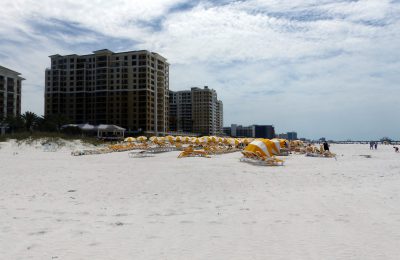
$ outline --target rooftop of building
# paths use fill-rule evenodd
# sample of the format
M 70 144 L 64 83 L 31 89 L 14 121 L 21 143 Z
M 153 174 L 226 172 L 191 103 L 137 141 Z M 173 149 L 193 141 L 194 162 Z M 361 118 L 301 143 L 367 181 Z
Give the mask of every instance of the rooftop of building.
M 245 126 L 237 124 L 231 124 L 231 126 L 226 126 L 226 127 L 230 128 L 232 127 L 241 128 L 245 128 L 254 127 L 252 126 L 257 127 L 274 127 L 274 125 L 264 125 L 254 124 L 247 126 Z
M 84 57 L 96 55 L 101 55 L 108 54 L 106 55 L 123 54 L 142 53 L 152 54 L 153 55 L 158 57 L 156 58 L 162 59 L 165 63 L 167 60 L 167 59 L 159 54 L 155 52 L 151 52 L 147 50 L 139 50 L 120 52 L 114 52 L 108 49 L 102 49 L 94 51 L 93 50 L 92 54 L 83 54 L 85 55 L 72 54 L 64 55 L 56 54 L 48 56 L 51 58 L 64 57 Z
M 1 73 L 14 74 L 14 76 L 18 77 L 22 80 L 26 80 L 23 78 L 19 76 L 22 74 L 18 72 L 2 66 L 0 64 L 0 71 Z
M 215 91 L 215 90 L 208 87 L 209 86 L 204 86 L 203 88 L 197 87 L 191 87 L 191 90 L 202 90 Z

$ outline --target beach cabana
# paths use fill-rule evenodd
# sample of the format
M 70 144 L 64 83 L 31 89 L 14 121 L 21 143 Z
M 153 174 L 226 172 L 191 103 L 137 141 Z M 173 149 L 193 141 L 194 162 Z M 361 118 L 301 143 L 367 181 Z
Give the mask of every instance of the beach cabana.
M 96 127 L 94 127 L 94 130 L 97 130 L 97 137 L 101 139 L 116 140 L 123 139 L 126 129 L 115 125 L 111 125 L 101 124 Z
M 260 164 L 265 165 L 275 166 L 279 165 L 283 165 L 283 161 L 275 157 L 279 152 L 275 143 L 268 139 L 258 139 L 253 141 L 245 147 L 244 151 L 242 151 L 243 157 L 241 161 Z

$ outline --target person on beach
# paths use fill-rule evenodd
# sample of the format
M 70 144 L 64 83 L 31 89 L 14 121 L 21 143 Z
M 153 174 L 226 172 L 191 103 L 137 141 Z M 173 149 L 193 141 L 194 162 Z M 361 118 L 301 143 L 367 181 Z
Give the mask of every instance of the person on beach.
M 323 143 L 323 147 L 325 151 L 329 151 L 329 145 L 326 141 Z
M 377 150 L 378 144 L 376 141 L 374 145 L 375 150 Z
M 392 147 L 394 148 L 396 153 L 400 152 L 399 151 L 399 147 Z
M 370 143 L 370 149 L 371 151 L 374 147 L 374 142 L 372 141 L 370 141 L 369 145 Z

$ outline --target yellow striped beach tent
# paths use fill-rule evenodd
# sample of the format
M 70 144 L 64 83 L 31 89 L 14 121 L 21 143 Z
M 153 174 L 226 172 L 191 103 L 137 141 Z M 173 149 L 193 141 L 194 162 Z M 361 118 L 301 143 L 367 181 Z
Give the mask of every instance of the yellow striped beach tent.
M 146 142 L 147 141 L 147 137 L 145 136 L 140 136 L 136 138 L 138 141 L 142 142 Z
M 287 147 L 288 147 L 288 141 L 284 139 L 277 139 L 275 138 L 270 140 L 274 143 L 274 149 L 277 155 L 278 154 L 279 154 L 281 149 Z
M 124 139 L 124 142 L 134 142 L 137 140 L 133 137 L 128 137 Z
M 246 146 L 244 150 L 249 152 L 258 153 L 263 157 L 267 157 L 268 158 L 278 154 L 276 147 L 275 142 L 272 141 L 268 139 L 256 139 Z
M 175 142 L 182 142 L 182 137 L 180 136 L 176 136 L 175 138 Z
M 218 143 L 223 144 L 225 142 L 225 138 L 221 137 L 218 137 L 217 140 Z

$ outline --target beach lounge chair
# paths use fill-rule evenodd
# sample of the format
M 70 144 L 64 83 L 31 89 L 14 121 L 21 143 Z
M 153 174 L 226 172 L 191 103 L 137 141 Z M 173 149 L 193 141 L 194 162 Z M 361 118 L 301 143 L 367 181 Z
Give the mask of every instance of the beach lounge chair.
M 150 153 L 145 150 L 144 151 L 134 152 L 127 153 L 129 154 L 127 155 L 131 158 L 141 158 L 150 157 L 154 157 L 154 153 Z
M 306 156 L 309 157 L 313 157 L 330 158 L 336 158 L 336 154 L 334 153 L 329 152 L 331 151 L 322 151 L 324 152 L 314 153 L 306 153 Z
M 87 150 L 79 150 L 71 152 L 71 155 L 76 156 L 89 155 L 100 154 L 104 154 L 113 152 L 113 150 L 108 148 L 99 148 L 101 149 Z
M 146 150 L 144 150 L 148 153 L 162 153 L 174 151 L 178 150 L 174 147 L 170 147 L 165 146 L 161 147 L 153 147 L 149 148 Z
M 178 155 L 178 158 L 189 157 L 203 157 L 210 158 L 210 156 L 208 154 L 205 150 L 194 150 L 193 146 L 190 146 L 186 148 Z
M 243 157 L 241 158 L 240 159 L 241 162 L 244 162 L 256 165 L 267 166 L 283 166 L 284 161 L 279 159 L 274 156 L 270 157 L 266 157 L 261 154 L 262 153 L 256 152 L 242 151 Z
M 336 158 L 336 154 L 332 153 L 329 151 L 325 151 L 321 146 L 319 150 L 317 147 L 310 145 L 306 147 L 306 156 L 309 157 L 313 157 L 330 158 Z

